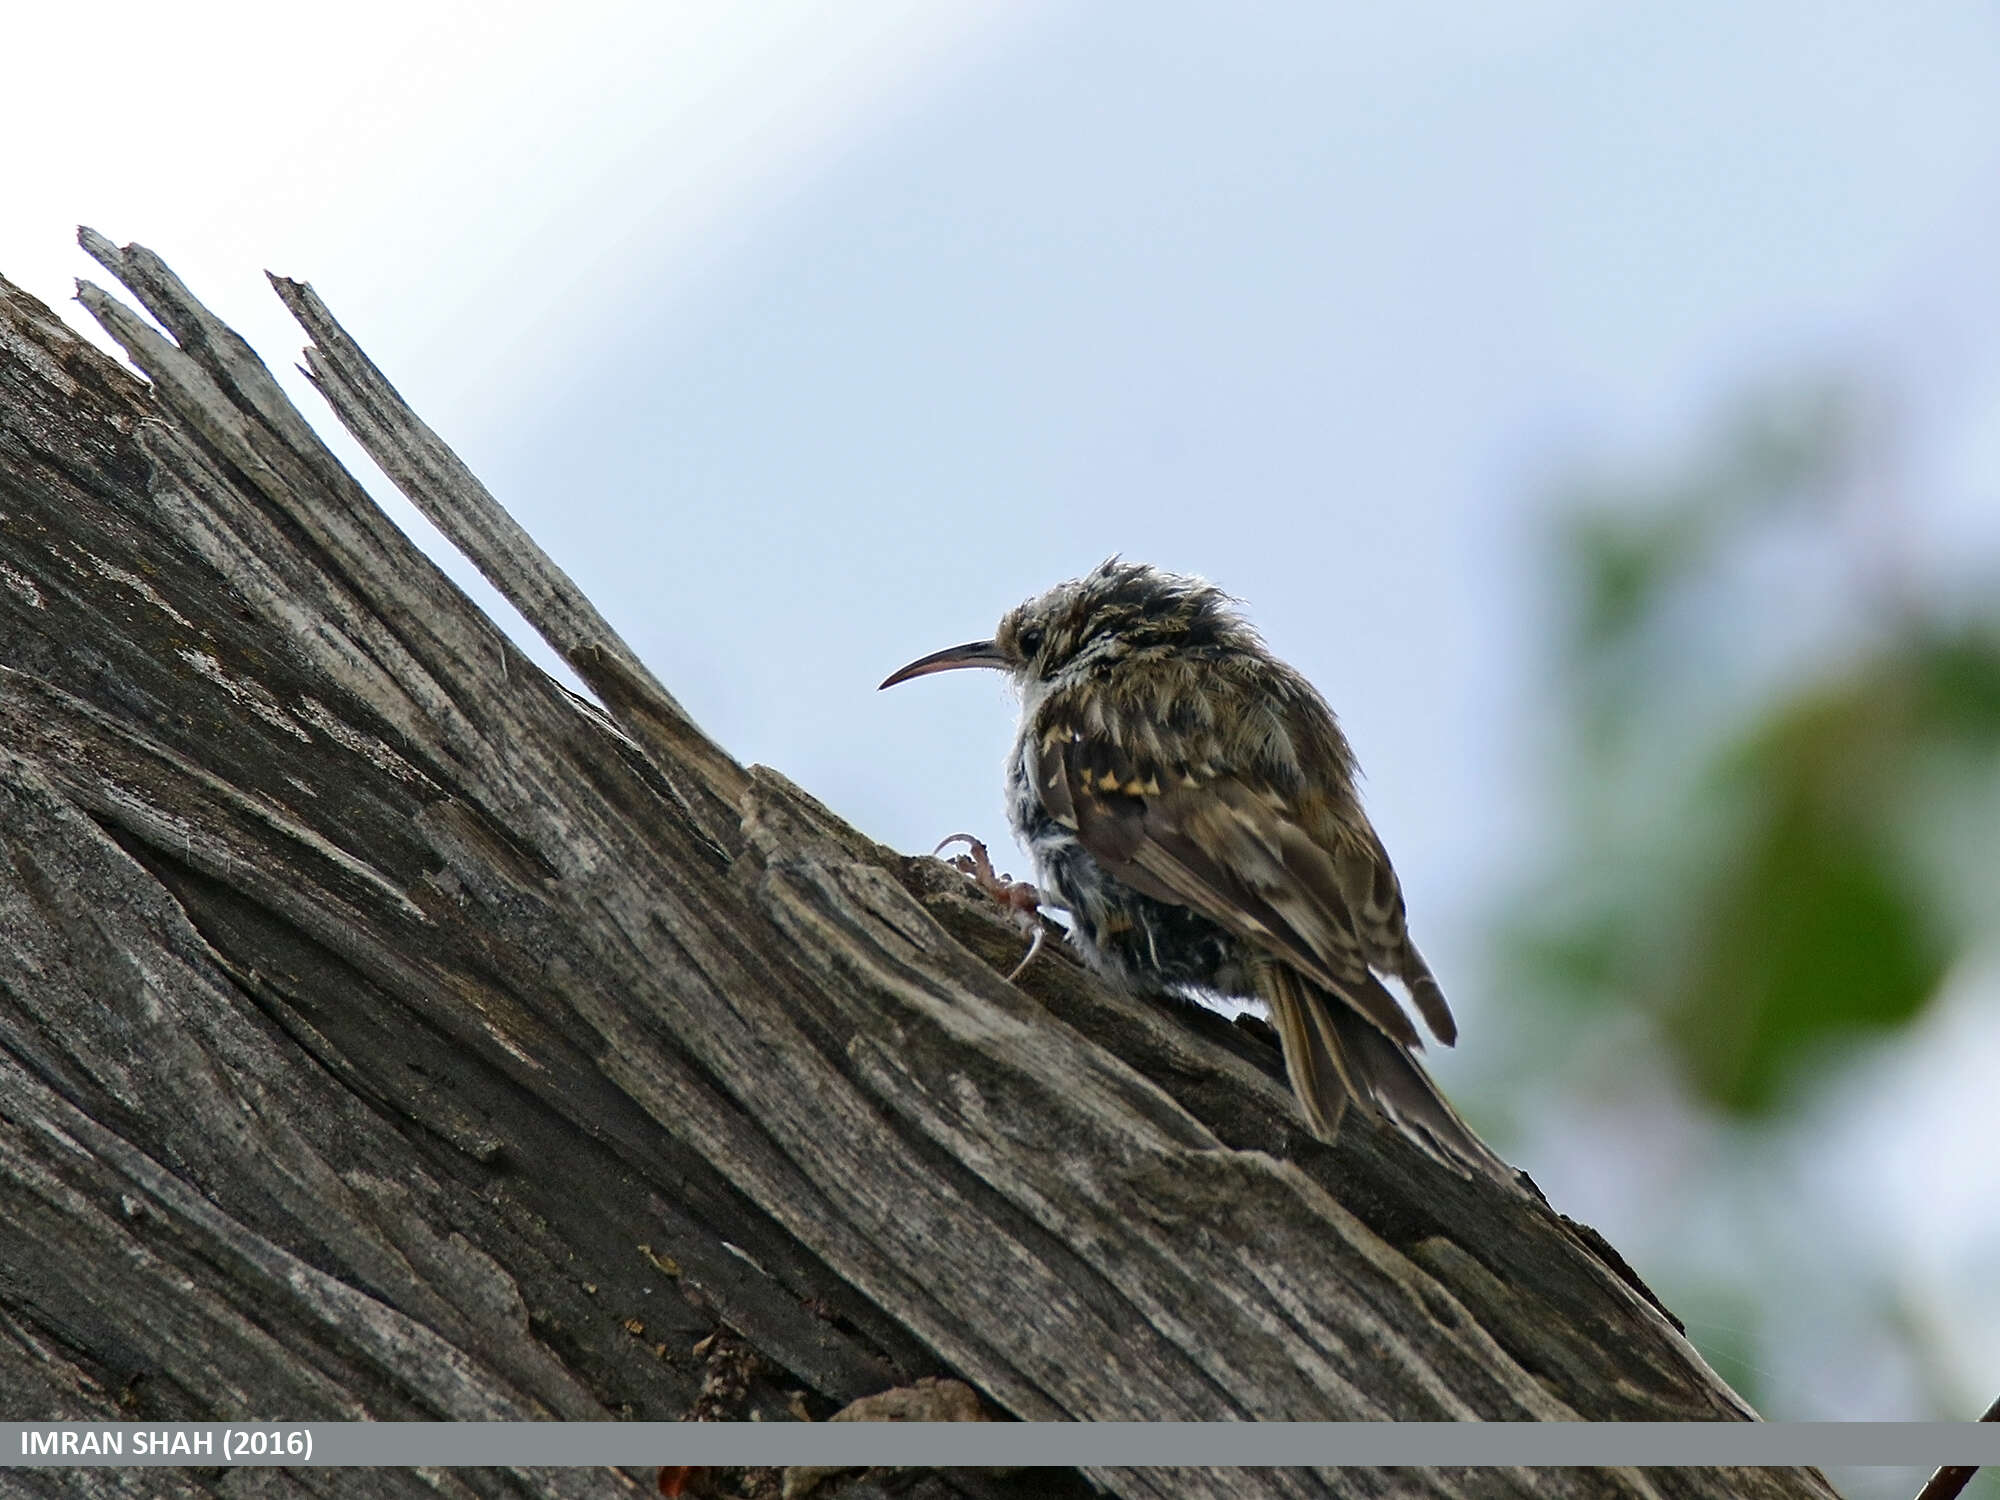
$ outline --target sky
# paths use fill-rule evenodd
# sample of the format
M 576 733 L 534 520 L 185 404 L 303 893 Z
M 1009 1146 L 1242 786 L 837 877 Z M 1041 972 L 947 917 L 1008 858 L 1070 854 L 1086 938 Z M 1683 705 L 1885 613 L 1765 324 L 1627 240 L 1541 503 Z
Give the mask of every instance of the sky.
M 2000 539 L 2000 13 L 1989 3 L 1404 4 L 1229 7 L 928 0 L 536 6 L 415 0 L 318 8 L 108 3 L 85 26 L 51 5 L 14 17 L 0 130 L 18 143 L 0 227 L 0 272 L 56 304 L 96 269 L 72 244 L 76 223 L 155 249 L 263 354 L 323 431 L 334 425 L 290 368 L 300 342 L 260 272 L 310 280 L 353 334 L 709 730 L 742 759 L 775 764 L 877 838 L 913 850 L 964 829 L 1007 847 L 999 781 L 1013 707 L 986 674 L 947 674 L 877 697 L 873 684 L 906 659 L 986 633 L 1005 608 L 1115 552 L 1215 578 L 1333 702 L 1362 757 L 1369 807 L 1405 881 L 1415 930 L 1476 1037 L 1505 1016 L 1481 987 L 1493 896 L 1536 852 L 1537 653 L 1548 624 L 1539 504 L 1577 466 L 1662 463 L 1748 390 L 1859 365 L 1895 397 L 1895 482 L 1914 498 L 1900 543 L 1942 576 Z M 1619 1237 L 1644 1219 L 1598 1168 L 1560 1154 L 1535 1174 L 1560 1205 Z M 374 490 L 420 538 L 425 527 L 359 459 Z M 1884 1081 L 1863 1111 L 1900 1109 Z

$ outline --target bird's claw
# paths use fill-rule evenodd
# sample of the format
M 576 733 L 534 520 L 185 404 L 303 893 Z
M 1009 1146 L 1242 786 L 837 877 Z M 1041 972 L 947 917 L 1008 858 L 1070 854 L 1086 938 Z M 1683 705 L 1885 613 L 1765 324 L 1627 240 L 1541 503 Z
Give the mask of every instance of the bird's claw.
M 1043 944 L 1047 930 L 1037 915 L 1032 917 L 1034 925 L 1029 947 L 1019 962 L 1005 977 L 1008 982 L 1014 981 L 1028 966 Z
M 946 837 L 932 852 L 941 857 L 944 849 L 956 843 L 965 843 L 967 852 L 944 861 L 969 878 L 1006 911 L 1017 926 L 1033 934 L 1025 956 L 1006 977 L 1010 982 L 1023 972 L 1042 946 L 1047 931 L 1040 918 L 1041 892 L 1031 883 L 1014 881 L 1008 874 L 996 873 L 985 845 L 973 835 L 961 833 Z
M 949 836 L 936 847 L 933 854 L 941 856 L 943 850 L 953 844 L 962 842 L 967 845 L 967 852 L 944 862 L 974 881 L 983 891 L 1017 918 L 1036 914 L 1041 904 L 1041 892 L 1031 883 L 1014 881 L 1010 875 L 995 872 L 986 846 L 974 836 L 962 833 Z

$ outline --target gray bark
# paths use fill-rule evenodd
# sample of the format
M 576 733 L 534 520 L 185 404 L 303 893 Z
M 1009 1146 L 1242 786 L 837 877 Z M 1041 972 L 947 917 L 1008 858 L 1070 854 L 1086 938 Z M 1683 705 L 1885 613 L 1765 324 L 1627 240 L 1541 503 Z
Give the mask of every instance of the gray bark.
M 875 845 L 771 770 L 740 767 L 698 728 L 572 585 L 383 379 L 305 285 L 274 282 L 311 339 L 306 365 L 343 424 L 584 679 L 601 709 L 543 675 L 374 507 L 244 345 L 145 250 L 83 242 L 168 334 L 93 285 L 79 296 L 147 378 L 136 380 L 0 279 L 0 1408 L 19 1417 L 579 1419 L 812 1414 L 933 1374 L 969 1381 L 995 1415 L 1035 1419 L 1750 1419 L 1613 1252 L 1531 1190 L 1465 1180 L 1358 1119 L 1331 1148 L 1305 1137 L 1269 1040 L 1204 1012 L 1107 993 L 1056 951 L 1007 984 L 1020 934 L 953 870 Z M 1828 1496 L 1811 1471 L 1261 1470 L 933 1476 L 931 1492 L 1124 1495 Z M 599 1471 L 376 1473 L 379 1490 L 582 1496 L 634 1483 Z M 338 1491 L 335 1472 L 269 1471 L 258 1488 Z M 182 1473 L 187 1494 L 229 1486 Z

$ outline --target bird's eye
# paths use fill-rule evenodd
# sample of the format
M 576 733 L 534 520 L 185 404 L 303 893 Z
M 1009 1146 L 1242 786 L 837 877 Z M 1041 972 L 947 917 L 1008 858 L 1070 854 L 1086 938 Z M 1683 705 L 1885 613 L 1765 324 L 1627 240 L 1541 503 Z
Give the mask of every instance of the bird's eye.
M 1025 657 L 1034 657 L 1039 651 L 1044 641 L 1044 632 L 1038 628 L 1029 628 L 1021 632 L 1018 638 L 1019 647 Z

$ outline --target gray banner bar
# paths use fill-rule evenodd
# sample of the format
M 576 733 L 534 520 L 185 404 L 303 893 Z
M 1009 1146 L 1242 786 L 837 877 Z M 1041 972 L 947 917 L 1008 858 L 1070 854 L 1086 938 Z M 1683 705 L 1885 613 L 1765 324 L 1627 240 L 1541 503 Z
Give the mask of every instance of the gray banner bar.
M 1911 1466 L 2000 1465 L 2000 1425 L 1964 1423 L 1651 1424 L 1519 1423 L 1162 1423 L 908 1423 L 325 1423 L 0 1423 L 0 1465 L 200 1465 L 255 1464 L 489 1466 L 803 1465 L 1064 1466 L 1200 1465 L 1205 1466 L 1648 1466 L 1715 1465 Z

